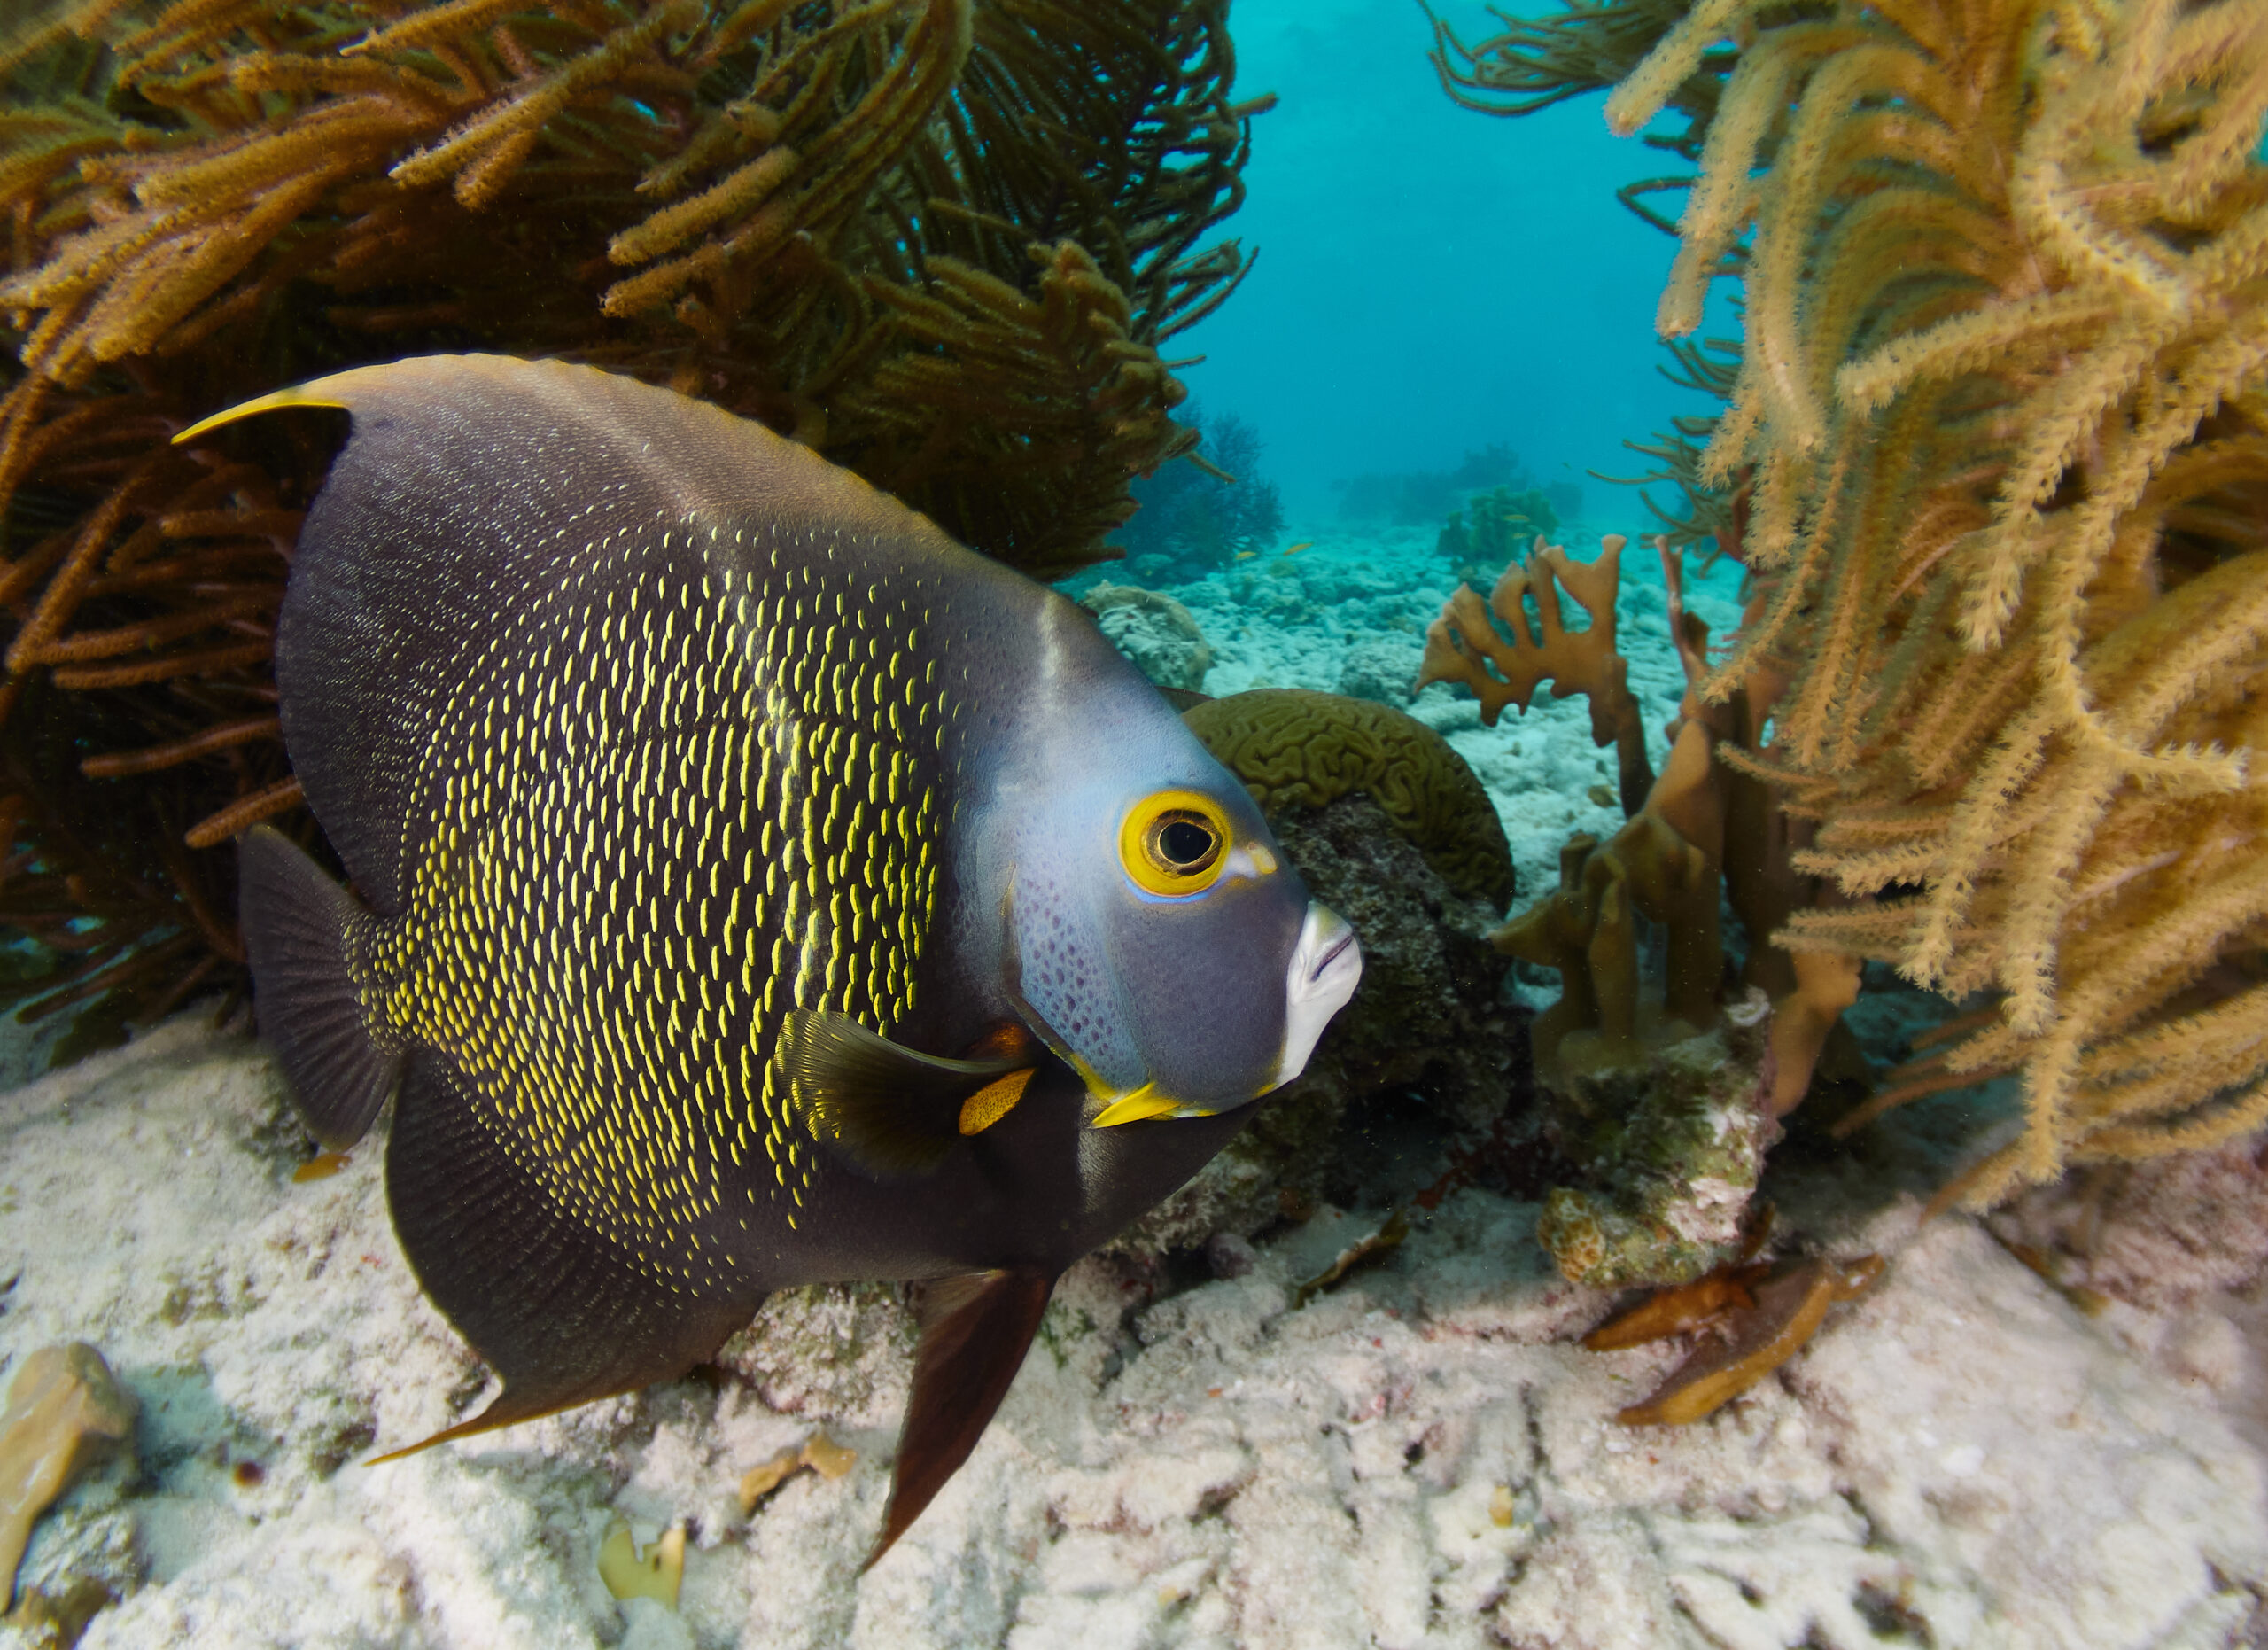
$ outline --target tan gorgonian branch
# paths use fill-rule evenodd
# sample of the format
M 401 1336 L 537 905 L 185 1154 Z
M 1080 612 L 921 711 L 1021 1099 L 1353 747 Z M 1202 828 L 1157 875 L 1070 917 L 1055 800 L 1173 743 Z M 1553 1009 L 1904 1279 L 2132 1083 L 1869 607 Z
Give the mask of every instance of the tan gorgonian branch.
M 2256 152 L 2268 104 L 2268 9 L 2243 0 L 1849 0 L 1792 8 L 1762 0 L 1701 0 L 1668 22 L 1608 105 L 1617 129 L 1634 130 L 1679 97 L 1699 161 L 1660 318 L 1666 334 L 1689 332 L 1713 279 L 1742 281 L 1748 323 L 1738 377 L 1696 474 L 1705 486 L 1751 479 L 1740 553 L 1761 585 L 1747 626 L 1708 688 L 1720 697 L 1766 670 L 1783 678 L 1768 747 L 1728 759 L 1767 778 L 1818 832 L 1793 863 L 1862 904 L 1795 913 L 1785 942 L 1886 961 L 1941 991 L 1995 993 L 1990 1022 L 1972 1022 L 1890 1100 L 2006 1071 L 2023 1086 L 2025 1130 L 1962 1183 L 1981 1202 L 2076 1162 L 2193 1148 L 2261 1125 L 2268 1107 L 2268 792 L 2256 759 L 2268 740 L 2268 175 Z M 1722 92 L 1697 122 L 1690 90 L 1710 62 Z

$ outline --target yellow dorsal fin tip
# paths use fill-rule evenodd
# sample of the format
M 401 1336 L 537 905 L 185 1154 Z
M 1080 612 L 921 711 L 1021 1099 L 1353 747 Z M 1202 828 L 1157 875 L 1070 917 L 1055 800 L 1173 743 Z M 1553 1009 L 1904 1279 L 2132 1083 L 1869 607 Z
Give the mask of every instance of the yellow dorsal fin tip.
M 186 428 L 172 438 L 172 445 L 181 446 L 213 430 L 257 414 L 289 407 L 322 407 L 346 409 L 347 403 L 329 397 L 308 393 L 301 385 L 274 392 L 213 414 Z

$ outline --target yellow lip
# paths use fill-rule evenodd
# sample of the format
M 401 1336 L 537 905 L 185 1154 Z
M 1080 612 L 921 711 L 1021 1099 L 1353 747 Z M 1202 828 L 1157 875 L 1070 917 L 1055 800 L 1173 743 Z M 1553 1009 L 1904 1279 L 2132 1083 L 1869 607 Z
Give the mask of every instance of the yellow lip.
M 1119 1097 L 1092 1120 L 1092 1126 L 1108 1128 L 1180 1110 L 1180 1102 L 1157 1093 L 1153 1084 L 1145 1085 Z

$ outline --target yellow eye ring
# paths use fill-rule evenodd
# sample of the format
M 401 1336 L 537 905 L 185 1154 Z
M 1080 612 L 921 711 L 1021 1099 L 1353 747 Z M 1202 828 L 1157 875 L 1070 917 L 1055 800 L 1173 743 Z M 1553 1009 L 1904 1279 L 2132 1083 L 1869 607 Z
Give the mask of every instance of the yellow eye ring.
M 1122 865 L 1138 888 L 1148 894 L 1164 898 L 1184 898 L 1205 892 L 1221 876 L 1233 840 L 1224 812 L 1207 796 L 1185 790 L 1167 790 L 1145 798 L 1129 811 L 1121 826 L 1119 845 Z

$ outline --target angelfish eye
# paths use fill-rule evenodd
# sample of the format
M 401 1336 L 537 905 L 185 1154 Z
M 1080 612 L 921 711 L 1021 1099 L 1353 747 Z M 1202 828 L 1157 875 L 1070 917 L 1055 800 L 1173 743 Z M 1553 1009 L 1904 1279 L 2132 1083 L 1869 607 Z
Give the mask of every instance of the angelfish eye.
M 1186 876 L 1206 868 L 1219 853 L 1221 839 L 1209 822 L 1192 813 L 1177 813 L 1161 818 L 1150 834 L 1153 862 Z
M 1129 813 L 1121 829 L 1120 849 L 1122 866 L 1138 887 L 1153 895 L 1186 897 L 1205 891 L 1218 877 L 1232 838 L 1226 818 L 1216 803 L 1196 792 L 1177 790 L 1158 792 L 1137 804 Z

